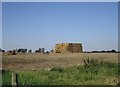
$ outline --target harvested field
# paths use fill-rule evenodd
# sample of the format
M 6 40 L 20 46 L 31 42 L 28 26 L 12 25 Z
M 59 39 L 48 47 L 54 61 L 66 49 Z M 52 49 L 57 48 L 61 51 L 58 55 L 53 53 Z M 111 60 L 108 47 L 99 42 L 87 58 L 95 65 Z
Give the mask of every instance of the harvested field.
M 32 53 L 31 54 L 27 53 L 27 54 L 11 55 L 3 54 L 2 57 L 2 65 L 3 69 L 10 70 L 32 70 L 47 69 L 57 66 L 62 67 L 66 67 L 76 65 L 83 65 L 83 59 L 85 58 L 96 59 L 101 61 L 102 60 L 106 61 L 113 62 L 117 63 L 118 61 L 118 53 L 78 53 L 62 54 L 53 54 L 55 53 L 48 54 Z

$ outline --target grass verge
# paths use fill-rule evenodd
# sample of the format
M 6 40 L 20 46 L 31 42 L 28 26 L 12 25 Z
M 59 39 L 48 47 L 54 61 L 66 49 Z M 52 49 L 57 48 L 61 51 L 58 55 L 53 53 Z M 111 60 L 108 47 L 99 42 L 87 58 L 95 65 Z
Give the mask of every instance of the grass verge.
M 120 66 L 120 64 L 107 62 L 99 62 L 91 60 L 92 62 L 89 61 L 89 64 L 81 65 L 77 65 L 65 68 L 59 67 L 53 67 L 52 69 L 48 70 L 44 70 L 28 71 L 21 71 L 17 73 L 18 75 L 18 84 L 21 85 L 116 85 L 120 82 L 118 82 L 118 77 L 120 77 L 120 73 L 118 73 L 118 66 Z M 11 85 L 11 75 L 12 71 L 3 71 L 3 85 Z

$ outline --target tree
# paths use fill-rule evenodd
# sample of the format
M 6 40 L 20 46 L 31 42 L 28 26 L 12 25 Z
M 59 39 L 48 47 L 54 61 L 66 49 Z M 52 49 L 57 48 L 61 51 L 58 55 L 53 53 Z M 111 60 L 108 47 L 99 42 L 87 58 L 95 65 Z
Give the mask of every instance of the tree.
M 54 51 L 53 48 L 50 52 L 52 53 Z
M 117 52 L 114 50 L 114 49 L 110 51 L 112 52 Z
M 36 50 L 35 49 L 35 53 L 38 53 L 40 51 Z
M 2 50 L 2 52 L 5 52 L 5 50 Z
M 46 50 L 46 54 L 49 54 L 51 52 L 47 51 Z
M 2 52 L 2 49 L 0 47 L 0 52 Z
M 20 48 L 22 49 L 18 49 L 18 53 L 27 53 L 27 49 L 26 49 Z
M 42 49 L 40 48 L 37 50 L 35 50 L 35 53 L 41 53 L 42 51 Z
M 27 53 L 27 49 L 24 49 L 25 53 Z
M 40 54 L 41 52 L 41 48 L 40 47 L 38 51 L 39 51 Z
M 45 51 L 44 47 L 43 49 L 42 47 L 42 53 L 46 52 Z
M 18 49 L 17 52 L 20 53 L 21 51 L 21 49 Z
M 102 50 L 101 53 L 105 53 L 107 51 Z
M 31 49 L 27 52 L 32 53 L 32 50 Z

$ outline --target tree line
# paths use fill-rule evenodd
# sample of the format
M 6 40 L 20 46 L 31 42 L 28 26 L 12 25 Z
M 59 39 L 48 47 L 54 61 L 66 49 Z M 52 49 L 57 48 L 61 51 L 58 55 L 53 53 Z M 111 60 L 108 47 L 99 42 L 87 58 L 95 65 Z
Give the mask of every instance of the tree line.
M 19 53 L 33 53 L 32 49 L 29 49 L 29 50 L 25 48 L 26 49 L 23 48 L 15 49 L 7 51 L 4 50 L 0 48 L 0 52 L 12 52 L 13 51 Z M 84 53 L 120 53 L 120 51 L 117 51 L 113 49 L 111 50 L 106 50 L 108 51 L 103 50 L 99 51 L 84 51 Z M 52 54 L 53 50 L 47 51 L 46 52 L 45 48 L 39 48 L 33 52 L 38 53 L 50 53 L 51 52 Z
M 0 52 L 12 52 L 13 51 L 17 53 L 33 53 L 32 49 L 29 49 L 29 50 L 25 48 L 26 49 L 22 48 L 16 49 L 6 51 L 1 49 L 0 47 Z M 53 52 L 53 50 L 49 51 L 46 51 L 45 48 L 39 48 L 33 52 L 38 53 L 48 53 Z
M 85 53 L 120 53 L 120 51 L 117 51 L 113 49 L 111 50 L 104 51 L 106 50 L 98 51 L 85 51 Z

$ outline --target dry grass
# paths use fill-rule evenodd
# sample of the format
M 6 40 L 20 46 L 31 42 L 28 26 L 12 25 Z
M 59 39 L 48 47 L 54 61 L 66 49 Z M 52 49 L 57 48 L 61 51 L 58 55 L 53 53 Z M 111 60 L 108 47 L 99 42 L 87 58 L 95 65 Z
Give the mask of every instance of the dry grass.
M 79 53 L 63 54 L 47 54 L 33 53 L 29 54 L 28 52 L 28 54 L 12 55 L 3 54 L 2 57 L 2 64 L 3 69 L 12 70 L 37 70 L 45 68 L 48 69 L 55 66 L 66 67 L 76 65 L 82 65 L 83 63 L 83 58 L 88 58 L 88 57 L 92 59 L 92 58 L 95 59 L 107 61 L 112 62 L 116 62 L 117 64 L 118 60 L 118 53 Z

